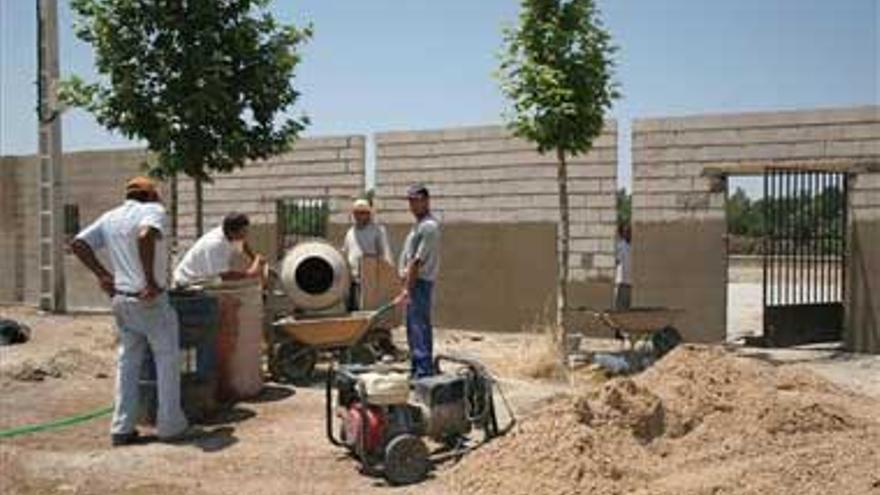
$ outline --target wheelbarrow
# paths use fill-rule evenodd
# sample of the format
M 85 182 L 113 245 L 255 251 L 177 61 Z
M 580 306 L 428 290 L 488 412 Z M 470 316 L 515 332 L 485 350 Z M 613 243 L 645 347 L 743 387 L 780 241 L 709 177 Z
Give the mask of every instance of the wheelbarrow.
M 644 307 L 627 309 L 598 311 L 586 308 L 582 308 L 592 315 L 598 324 L 613 332 L 613 336 L 624 344 L 623 350 L 616 352 L 605 352 L 589 353 L 589 359 L 594 365 L 612 374 L 627 374 L 643 370 L 681 343 L 683 338 L 673 325 L 683 310 L 658 307 Z
M 298 318 L 288 316 L 272 323 L 275 337 L 268 348 L 269 370 L 276 380 L 302 384 L 310 382 L 318 361 L 322 354 L 328 355 L 334 360 L 347 363 L 370 363 L 378 360 L 380 352 L 369 342 L 372 329 L 396 306 L 392 303 L 388 303 L 373 311 L 357 311 L 341 316 Z
M 599 325 L 613 332 L 613 336 L 631 347 L 638 341 L 646 338 L 668 327 L 673 327 L 675 322 L 684 310 L 662 307 L 638 307 L 629 309 L 594 310 L 587 308 L 582 308 L 592 315 Z

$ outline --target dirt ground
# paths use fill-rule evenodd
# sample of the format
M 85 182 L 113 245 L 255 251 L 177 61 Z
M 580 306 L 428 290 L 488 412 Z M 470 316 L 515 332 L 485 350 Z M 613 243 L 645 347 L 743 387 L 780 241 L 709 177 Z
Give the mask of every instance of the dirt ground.
M 113 449 L 108 446 L 109 417 L 105 416 L 75 426 L 0 440 L 0 492 L 7 494 L 102 494 L 106 493 L 221 494 L 258 493 L 262 494 L 387 493 L 451 494 L 469 490 L 461 488 L 458 466 L 440 465 L 428 480 L 414 487 L 391 488 L 380 479 L 360 475 L 354 461 L 338 448 L 329 445 L 324 434 L 323 393 L 321 387 L 298 388 L 269 384 L 259 398 L 241 403 L 208 428 L 213 434 L 190 445 L 169 445 L 157 443 Z M 0 430 L 60 418 L 105 407 L 112 402 L 115 349 L 111 317 L 104 315 L 52 316 L 21 307 L 0 307 L 0 316 L 20 320 L 33 327 L 33 340 L 27 344 L 0 348 Z M 448 350 L 478 357 L 496 371 L 521 423 L 529 426 L 531 417 L 572 390 L 566 380 L 539 380 L 524 375 L 522 365 L 544 344 L 541 334 L 501 334 L 440 330 L 436 337 L 438 352 Z M 767 351 L 741 348 L 734 352 L 748 360 L 783 369 L 812 370 L 850 391 L 853 402 L 880 399 L 880 356 L 855 356 L 820 350 Z M 606 341 L 587 341 L 584 345 L 596 348 L 617 345 Z M 578 391 L 590 386 L 599 391 L 604 383 L 579 382 Z

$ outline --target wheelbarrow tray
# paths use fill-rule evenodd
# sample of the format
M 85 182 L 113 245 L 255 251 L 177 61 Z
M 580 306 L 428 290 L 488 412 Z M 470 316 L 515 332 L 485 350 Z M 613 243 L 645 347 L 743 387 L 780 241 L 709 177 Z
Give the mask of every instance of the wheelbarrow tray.
M 285 318 L 274 323 L 275 328 L 301 344 L 314 347 L 345 347 L 353 345 L 359 341 L 370 328 L 371 318 L 374 313 L 370 311 L 356 312 L 344 316 L 303 319 Z
M 608 310 L 595 313 L 599 320 L 612 329 L 621 331 L 631 334 L 646 334 L 672 325 L 683 310 L 658 307 L 642 307 L 623 310 Z

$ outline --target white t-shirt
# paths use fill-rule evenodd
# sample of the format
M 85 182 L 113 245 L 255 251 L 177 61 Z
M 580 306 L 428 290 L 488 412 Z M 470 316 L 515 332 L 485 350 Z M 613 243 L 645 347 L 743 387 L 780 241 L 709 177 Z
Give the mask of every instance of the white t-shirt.
M 229 270 L 231 258 L 236 250 L 235 245 L 227 239 L 220 225 L 205 234 L 186 252 L 183 258 L 174 270 L 173 277 L 175 285 L 185 285 L 200 281 L 210 280 Z
M 79 233 L 75 238 L 85 242 L 95 251 L 106 247 L 110 257 L 115 289 L 120 292 L 137 293 L 147 287 L 139 253 L 137 241 L 140 230 L 144 227 L 154 227 L 161 235 L 156 244 L 153 272 L 156 283 L 162 288 L 166 287 L 167 248 L 165 240 L 168 220 L 163 206 L 158 203 L 144 203 L 133 200 L 126 200 L 123 205 L 105 213 L 94 222 Z
M 382 256 L 389 264 L 393 265 L 391 252 L 385 228 L 372 222 L 362 227 L 355 225 L 348 230 L 344 239 L 342 250 L 347 256 L 352 275 L 355 280 L 359 280 L 360 274 L 360 266 L 363 256 Z
M 630 244 L 622 239 L 617 240 L 616 253 L 616 260 L 617 264 L 616 269 L 616 284 L 631 284 L 630 263 Z

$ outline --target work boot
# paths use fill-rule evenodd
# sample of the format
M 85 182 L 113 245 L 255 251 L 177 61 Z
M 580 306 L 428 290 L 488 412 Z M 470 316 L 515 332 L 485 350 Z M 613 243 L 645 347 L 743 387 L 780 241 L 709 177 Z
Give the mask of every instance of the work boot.
M 129 433 L 115 434 L 111 434 L 111 445 L 114 447 L 118 447 L 138 444 L 141 440 L 140 434 L 137 430 L 133 430 L 133 431 Z

